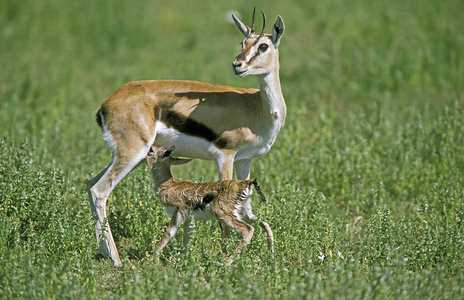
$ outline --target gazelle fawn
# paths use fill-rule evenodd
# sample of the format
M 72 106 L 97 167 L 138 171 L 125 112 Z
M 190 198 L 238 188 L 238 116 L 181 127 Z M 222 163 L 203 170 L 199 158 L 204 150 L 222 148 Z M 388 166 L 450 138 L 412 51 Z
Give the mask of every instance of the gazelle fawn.
M 237 76 L 256 75 L 261 89 L 249 89 L 217 85 L 193 81 L 161 80 L 129 82 L 118 89 L 102 103 L 96 114 L 96 119 L 103 132 L 103 136 L 113 154 L 113 159 L 107 167 L 87 183 L 90 205 L 96 220 L 96 235 L 99 246 L 100 253 L 111 258 L 116 266 L 122 264 L 109 225 L 105 220 L 107 198 L 116 185 L 145 158 L 151 146 L 156 145 L 168 147 L 172 145 L 177 146 L 175 155 L 216 161 L 220 180 L 232 179 L 234 165 L 238 179 L 249 179 L 252 160 L 267 153 L 273 144 L 279 131 L 284 124 L 286 115 L 286 106 L 281 90 L 279 75 L 279 55 L 278 48 L 284 29 L 284 23 L 279 15 L 272 28 L 272 34 L 264 34 L 265 16 L 263 12 L 263 31 L 257 34 L 254 30 L 254 12 L 252 29 L 233 16 L 236 25 L 245 37 L 242 44 L 242 51 L 233 61 L 233 68 Z
M 235 253 L 240 253 L 242 248 L 250 243 L 254 230 L 252 224 L 256 222 L 256 217 L 251 210 L 252 192 L 253 185 L 263 201 L 266 200 L 256 180 L 225 180 L 197 183 L 193 183 L 189 181 L 178 182 L 172 177 L 171 166 L 185 163 L 191 160 L 172 158 L 171 156 L 174 151 L 174 146 L 168 149 L 156 146 L 152 146 L 146 158 L 155 186 L 155 192 L 161 203 L 165 206 L 167 211 L 172 217 L 170 222 L 162 238 L 157 247 L 158 254 L 176 233 L 179 226 L 184 225 L 184 246 L 186 250 L 189 239 L 189 218 L 193 215 L 196 220 L 212 220 L 217 219 L 220 223 L 238 231 L 242 237 Z M 267 234 L 269 251 L 274 252 L 274 242 L 272 230 L 268 224 L 260 220 L 259 224 Z M 227 261 L 227 266 L 233 262 L 232 254 Z

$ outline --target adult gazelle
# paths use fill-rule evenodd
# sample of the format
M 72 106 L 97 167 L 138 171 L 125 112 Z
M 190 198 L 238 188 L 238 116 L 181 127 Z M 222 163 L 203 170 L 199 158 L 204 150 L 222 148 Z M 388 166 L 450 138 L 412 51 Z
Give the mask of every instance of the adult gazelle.
M 251 29 L 232 14 L 236 26 L 244 36 L 242 51 L 233 61 L 233 68 L 237 76 L 256 75 L 261 89 L 248 89 L 191 81 L 166 80 L 138 81 L 130 82 L 122 86 L 103 102 L 96 114 L 97 121 L 103 132 L 103 136 L 113 153 L 113 158 L 110 164 L 87 184 L 91 209 L 96 218 L 96 232 L 100 253 L 114 261 L 114 265 L 119 266 L 121 262 L 106 216 L 106 204 L 108 196 L 116 185 L 145 158 L 152 145 L 168 147 L 175 145 L 175 155 L 216 161 L 220 180 L 232 179 L 234 165 L 238 179 L 249 179 L 252 160 L 267 153 L 273 144 L 280 129 L 284 124 L 286 113 L 286 106 L 281 90 L 279 75 L 279 55 L 278 48 L 284 29 L 283 19 L 279 15 L 270 34 L 264 34 L 265 16 L 263 12 L 263 29 L 261 33 L 254 32 L 255 12 Z

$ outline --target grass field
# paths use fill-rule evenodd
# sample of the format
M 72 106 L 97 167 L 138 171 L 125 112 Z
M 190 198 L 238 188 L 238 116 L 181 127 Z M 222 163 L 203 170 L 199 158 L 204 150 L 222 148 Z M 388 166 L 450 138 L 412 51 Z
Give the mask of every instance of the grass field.
M 306 0 L 270 1 L 116 1 L 1 0 L 0 11 L 0 299 L 132 298 L 247 299 L 455 299 L 464 297 L 464 20 L 464 4 L 461 0 L 431 1 Z M 126 81 L 146 79 L 190 79 L 234 86 L 257 87 L 257 79 L 234 77 L 230 64 L 240 51 L 241 33 L 225 18 L 234 8 L 248 24 L 254 6 L 267 12 L 269 28 L 279 13 L 287 26 L 280 45 L 281 82 L 288 109 L 287 121 L 271 151 L 252 165 L 252 177 L 257 177 L 269 202 L 264 204 L 254 199 L 255 212 L 272 226 L 276 241 L 275 260 L 268 254 L 264 235 L 259 229 L 244 253 L 229 268 L 224 266 L 226 255 L 221 252 L 221 235 L 216 223 L 196 223 L 188 254 L 182 255 L 181 233 L 169 243 L 157 260 L 152 252 L 169 219 L 153 194 L 153 187 L 147 168 L 141 166 L 116 187 L 108 201 L 109 219 L 124 266 L 115 269 L 111 260 L 99 257 L 85 184 L 112 160 L 93 115 L 103 100 Z M 178 179 L 200 181 L 218 178 L 214 162 L 196 160 L 174 172 Z M 232 252 L 240 237 L 235 233 L 226 245 Z

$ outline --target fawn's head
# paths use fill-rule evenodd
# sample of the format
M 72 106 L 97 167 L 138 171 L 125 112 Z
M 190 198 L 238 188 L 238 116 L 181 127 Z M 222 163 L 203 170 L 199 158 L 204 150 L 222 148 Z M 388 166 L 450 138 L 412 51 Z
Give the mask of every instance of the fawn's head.
M 159 169 L 163 167 L 168 168 L 172 165 L 179 165 L 187 163 L 192 159 L 187 159 L 173 158 L 172 156 L 175 150 L 175 146 L 171 146 L 171 147 L 167 149 L 163 147 L 152 145 L 149 150 L 146 157 L 146 161 L 150 169 L 150 170 L 154 170 Z

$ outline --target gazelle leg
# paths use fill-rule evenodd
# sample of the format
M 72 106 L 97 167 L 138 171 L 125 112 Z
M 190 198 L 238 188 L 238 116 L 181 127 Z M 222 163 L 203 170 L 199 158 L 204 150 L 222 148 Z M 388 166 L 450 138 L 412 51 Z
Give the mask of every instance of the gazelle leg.
M 101 178 L 107 171 L 109 168 L 113 163 L 112 161 L 103 171 L 102 171 L 96 176 L 87 182 L 87 189 L 89 198 L 89 202 L 91 209 L 92 215 L 94 215 L 96 220 L 98 219 L 97 214 L 96 205 L 95 207 L 94 198 L 91 189 Z
M 163 236 L 157 247 L 156 254 L 159 255 L 159 254 L 169 241 L 176 233 L 178 229 L 178 228 L 184 221 L 184 219 L 183 212 L 177 208 L 176 208 L 169 223 Z
M 149 149 L 149 145 L 143 145 L 138 149 L 142 149 L 133 155 L 115 155 L 115 157 L 111 164 L 95 177 L 89 181 L 87 185 L 89 197 L 89 200 L 92 212 L 96 217 L 96 235 L 97 241 L 100 241 L 99 248 L 100 253 L 106 257 L 110 257 L 113 261 L 115 266 L 118 266 L 122 264 L 113 238 L 109 224 L 107 223 L 106 204 L 108 196 L 117 184 L 133 169 L 134 169 L 145 156 Z
M 121 263 L 117 249 L 115 245 L 109 224 L 103 222 L 107 222 L 106 207 L 107 199 L 114 186 L 118 183 L 112 180 L 116 159 L 102 172 L 89 182 L 89 197 L 92 213 L 94 213 L 97 222 L 95 226 L 96 230 L 96 239 L 100 242 L 99 247 L 99 252 L 105 257 L 111 257 L 115 266 L 121 265 Z M 96 183 L 93 183 L 94 179 L 98 179 Z
M 103 205 L 106 205 L 106 198 L 109 196 L 102 196 L 97 194 L 94 187 L 113 165 L 115 161 L 113 161 L 101 172 L 87 183 L 87 187 L 92 215 L 93 215 L 96 221 L 95 230 L 97 242 L 100 242 L 99 247 L 99 252 L 105 257 L 111 256 L 116 266 L 120 264 L 120 260 L 117 251 L 111 255 L 110 250 L 109 243 L 105 243 L 104 240 L 109 238 L 103 236 L 102 226 L 104 217 L 106 219 L 106 212 L 102 217 L 102 222 L 100 219 L 97 208 L 97 203 L 102 202 L 103 200 Z M 111 241 L 113 239 L 110 231 L 107 231 L 111 237 Z
M 251 167 L 252 159 L 248 159 L 250 160 L 245 160 L 237 161 L 234 163 L 237 177 L 238 180 L 246 180 L 250 179 L 250 171 Z
M 222 155 L 221 156 L 217 158 L 217 163 L 219 174 L 219 179 L 222 180 L 229 180 L 233 179 L 234 154 L 232 151 L 223 151 Z
M 217 161 L 218 168 L 219 174 L 219 179 L 222 180 L 229 180 L 233 179 L 234 154 L 233 152 L 224 152 L 222 157 L 220 157 Z M 226 223 L 223 223 L 224 226 L 221 228 L 222 234 L 221 249 L 223 253 L 226 253 L 226 248 L 225 237 L 228 237 L 230 233 L 230 229 Z
M 246 160 L 238 161 L 234 162 L 236 174 L 238 180 L 245 180 L 249 179 L 250 175 L 250 171 L 252 159 L 248 160 Z M 227 225 L 225 227 L 224 233 L 225 231 L 226 236 L 229 236 L 229 231 L 230 231 Z M 223 252 L 225 251 L 225 247 L 224 238 L 223 236 L 222 246 Z

